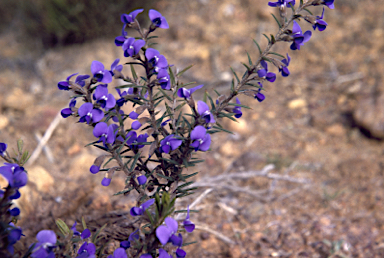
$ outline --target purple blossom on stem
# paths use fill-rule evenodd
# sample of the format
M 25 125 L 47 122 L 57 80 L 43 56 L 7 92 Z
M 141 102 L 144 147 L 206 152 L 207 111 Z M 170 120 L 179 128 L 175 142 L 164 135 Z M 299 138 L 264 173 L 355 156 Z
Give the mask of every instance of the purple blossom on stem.
M 136 16 L 144 10 L 145 9 L 137 9 L 139 10 L 135 10 L 128 14 L 122 14 L 121 17 L 121 21 L 125 24 L 130 24 L 134 22 L 136 18 Z
M 79 231 L 78 232 L 76 228 L 77 222 L 75 221 L 70 230 L 73 232 L 73 235 L 78 236 L 80 236 L 81 233 Z
M 201 101 L 198 101 L 198 112 L 200 115 L 200 116 L 204 118 L 206 123 L 215 123 L 215 121 L 214 117 L 210 111 L 209 107 L 208 106 L 205 102 Z
M 20 239 L 22 235 L 22 229 L 19 227 L 15 227 L 14 223 L 10 222 L 6 234 L 8 239 L 8 243 L 7 250 L 10 252 L 8 253 L 14 254 L 14 249 L 13 245 L 20 240 Z
M 112 76 L 109 70 L 104 69 L 104 65 L 101 62 L 97 61 L 93 61 L 91 65 L 91 71 L 95 79 L 99 82 L 104 83 L 108 83 L 112 82 Z
M 144 185 L 147 181 L 147 177 L 144 175 L 140 176 L 137 178 L 137 179 L 139 183 L 139 185 Z
M 76 99 L 74 98 L 70 101 L 69 106 L 69 108 L 65 108 L 61 110 L 61 114 L 63 118 L 66 118 L 70 116 L 75 113 L 74 106 L 75 108 L 76 103 Z M 0 152 L 1 154 L 1 150 Z
M 164 249 L 160 248 L 159 249 L 159 258 L 172 258 L 172 255 L 169 255 Z
M 334 9 L 334 0 L 323 0 L 321 4 L 326 5 L 328 8 L 333 9 Z
M 28 178 L 26 172 L 25 172 L 23 167 L 21 167 L 17 164 L 13 163 L 4 163 L 4 166 L 0 167 L 0 173 L 8 182 L 11 188 L 19 188 L 24 186 L 27 184 Z
M 276 78 L 276 74 L 271 72 L 268 72 L 268 66 L 266 61 L 265 60 L 261 60 L 260 63 L 263 68 L 257 71 L 258 75 L 260 78 L 264 78 L 269 81 L 272 82 L 274 82 Z
M 95 108 L 94 108 L 92 103 L 86 102 L 88 103 L 84 103 L 78 110 L 78 113 L 80 117 L 79 122 L 84 123 L 82 122 L 87 122 L 87 124 L 93 123 L 97 123 L 98 122 L 104 118 L 104 113 L 102 110 Z
M 178 225 L 177 221 L 172 218 L 168 217 L 164 220 L 166 225 L 162 225 L 157 228 L 156 231 L 156 235 L 162 245 L 166 245 L 170 240 L 174 245 L 179 246 L 182 241 L 181 235 L 180 233 L 178 237 L 176 234 L 178 229 Z M 180 240 L 181 237 L 181 242 Z
M 74 73 L 67 77 L 66 81 L 60 81 L 58 84 L 58 88 L 61 90 L 69 90 L 71 86 L 71 84 L 70 79 L 74 76 L 78 74 L 79 73 Z M 85 83 L 84 80 L 89 78 L 91 76 L 87 75 L 80 75 L 76 77 L 75 83 L 76 83 L 82 87 L 86 84 Z
M 255 98 L 260 102 L 261 102 L 265 99 L 265 95 L 261 93 L 261 90 L 263 87 L 262 83 L 259 82 L 260 87 L 256 93 L 255 94 Z
M 153 203 L 154 205 L 155 200 L 153 199 L 149 199 L 149 200 L 145 202 L 141 205 L 138 207 L 133 207 L 131 208 L 130 213 L 133 216 L 138 216 L 144 214 L 145 210 L 149 208 Z
M 178 248 L 176 251 L 176 257 L 178 258 L 182 258 L 186 257 L 186 252 L 182 249 Z
M 188 205 L 187 211 L 187 215 L 184 221 L 183 222 L 184 227 L 187 232 L 190 233 L 195 229 L 195 224 L 191 222 L 190 218 L 190 214 L 189 207 Z
M 290 5 L 294 6 L 295 4 L 295 0 L 279 0 L 276 2 L 268 2 L 268 5 L 272 7 L 279 7 L 283 5 L 289 6 L 290 8 Z
M 116 103 L 116 101 L 113 95 L 108 93 L 108 91 L 107 84 L 102 84 L 98 85 L 93 96 L 94 99 L 98 101 L 96 102 L 101 104 L 100 105 L 101 107 L 106 109 L 110 109 L 114 107 Z
M 177 94 L 180 98 L 184 98 L 189 100 L 190 99 L 192 94 L 197 90 L 202 88 L 205 85 L 200 85 L 193 88 L 189 89 L 184 88 L 180 88 L 177 93 Z
M 319 31 L 323 31 L 327 28 L 326 27 L 328 24 L 323 20 L 324 14 L 325 9 L 323 7 L 322 15 L 320 16 L 316 16 L 316 20 L 314 26 L 313 24 L 313 28 L 315 31 L 317 27 Z
M 0 141 L 0 156 L 5 156 L 7 147 L 7 144 L 5 143 L 1 143 Z
M 79 247 L 78 253 L 79 255 L 75 258 L 96 258 L 95 252 L 96 254 L 96 248 L 94 244 L 92 243 L 84 242 L 80 248 Z
M 166 69 L 168 66 L 168 62 L 166 58 L 162 55 L 160 54 L 158 50 L 152 48 L 148 48 L 145 53 L 146 58 L 155 69 L 155 70 L 157 73 L 159 69 Z
M 122 46 L 124 52 L 124 56 L 127 57 L 132 57 L 137 55 L 141 49 L 145 44 L 145 41 L 143 40 L 134 40 L 136 39 L 132 37 L 125 40 Z
M 118 46 L 122 46 L 124 43 L 126 39 L 127 33 L 125 30 L 126 26 L 126 24 L 124 24 L 122 29 L 122 33 L 121 35 L 116 37 L 115 40 L 115 45 Z
M 299 25 L 296 21 L 293 21 L 293 25 L 292 32 L 293 41 L 290 47 L 292 51 L 293 50 L 300 50 L 300 46 L 303 46 L 305 42 L 309 41 L 310 37 L 311 37 L 312 33 L 311 31 L 306 31 L 303 35 L 302 32 L 301 28 Z
M 182 140 L 178 139 L 172 134 L 171 134 L 167 136 L 160 142 L 161 146 L 160 148 L 162 152 L 167 153 L 168 153 L 172 150 L 174 150 L 178 148 L 182 143 Z
M 142 125 L 139 121 L 135 121 L 131 124 L 131 128 L 134 130 L 138 130 Z
M 155 26 L 159 28 L 168 29 L 169 27 L 169 26 L 166 19 L 161 15 L 161 13 L 155 10 L 151 9 L 150 11 L 149 9 L 149 17 L 152 22 Z
M 207 131 L 206 128 L 200 125 L 198 126 L 196 126 L 192 131 L 190 137 L 192 141 L 195 141 L 189 146 L 192 146 L 195 150 L 196 151 L 198 150 L 203 151 L 207 151 L 209 148 L 211 143 L 211 139 L 210 135 L 205 131 Z
M 170 77 L 166 69 L 160 69 L 158 73 L 157 78 L 162 89 L 166 90 L 170 90 L 171 86 L 170 81 Z
M 106 258 L 127 258 L 127 255 L 125 249 L 120 247 L 121 248 L 117 248 L 114 252 L 113 255 L 110 255 Z
M 101 122 L 95 125 L 93 132 L 94 136 L 99 138 L 99 141 L 102 141 L 106 146 L 106 143 L 111 144 L 112 144 L 115 142 L 117 131 L 118 126 L 116 124 L 112 124 L 108 126 L 105 122 Z
M 241 106 L 235 106 L 232 112 L 235 113 L 235 117 L 238 118 L 240 118 L 242 115 Z M 240 100 L 237 98 L 236 97 L 236 102 L 237 104 L 241 104 Z
M 291 59 L 289 55 L 287 53 L 287 58 L 280 61 L 285 65 L 281 67 L 279 67 L 279 72 L 281 72 L 282 76 L 285 77 L 289 76 L 290 72 L 289 73 L 288 67 L 290 63 Z
M 51 230 L 41 230 L 36 236 L 36 237 L 38 241 L 34 247 L 32 251 L 31 257 L 36 258 L 54 258 L 55 254 L 53 253 L 53 249 L 56 248 L 55 243 L 56 245 L 57 238 L 55 233 Z
M 120 60 L 121 59 L 116 59 L 111 65 L 111 69 L 110 71 L 113 77 L 114 73 L 115 70 L 121 72 L 123 68 L 123 66 L 122 65 L 118 65 L 118 64 Z

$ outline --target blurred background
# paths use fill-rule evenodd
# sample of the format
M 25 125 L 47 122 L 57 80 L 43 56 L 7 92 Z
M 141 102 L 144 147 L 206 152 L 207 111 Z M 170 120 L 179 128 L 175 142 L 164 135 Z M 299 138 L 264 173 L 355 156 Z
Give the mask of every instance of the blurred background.
M 384 8 L 380 1 L 335 0 L 335 10 L 326 9 L 324 19 L 329 25 L 324 32 L 314 31 L 311 40 L 298 51 L 289 51 L 289 44 L 279 43 L 273 51 L 291 56 L 290 77 L 284 78 L 279 75 L 275 83 L 264 83 L 266 100 L 262 103 L 242 95 L 241 102 L 253 108 L 245 111 L 238 123 L 220 121 L 235 134 L 215 134 L 211 151 L 203 155 L 207 162 L 189 172 L 200 171 L 196 181 L 203 187 L 195 194 L 177 204 L 183 209 L 207 189 L 206 196 L 193 208 L 201 212 L 192 214 L 192 219 L 200 228 L 187 236 L 186 242 L 195 241 L 199 243 L 185 248 L 190 257 L 384 257 L 383 175 L 384 171 L 384 88 L 383 84 L 384 58 Z M 124 178 L 117 174 L 108 189 L 100 185 L 103 174 L 91 175 L 88 170 L 100 151 L 83 146 L 94 140 L 91 130 L 73 118 L 58 120 L 57 113 L 68 105 L 70 94 L 57 89 L 57 82 L 76 72 L 89 75 L 92 60 L 102 61 L 107 68 L 117 57 L 126 62 L 121 48 L 114 46 L 114 38 L 121 34 L 120 14 L 139 8 L 146 10 L 137 17 L 144 28 L 149 25 L 147 11 L 155 8 L 167 18 L 171 29 L 155 31 L 158 36 L 156 48 L 177 68 L 194 65 L 181 81 L 205 85 L 205 89 L 214 97 L 213 88 L 224 94 L 228 91 L 231 79 L 230 66 L 239 73 L 243 72 L 241 62 L 247 62 L 246 50 L 256 60 L 258 51 L 251 39 L 257 40 L 262 48 L 268 44 L 262 34 L 277 33 L 277 27 L 270 13 L 278 14 L 276 9 L 267 6 L 268 1 L 260 0 L 133 1 L 61 0 L 1 0 L 0 6 L 0 142 L 7 142 L 10 149 L 16 148 L 16 139 L 24 139 L 26 149 L 33 152 L 51 125 L 52 134 L 39 156 L 27 165 L 30 183 L 24 190 L 18 204 L 22 210 L 21 224 L 25 237 L 17 248 L 21 250 L 29 246 L 40 229 L 55 228 L 54 219 L 61 218 L 71 225 L 83 215 L 93 230 L 108 221 L 112 228 L 104 234 L 111 250 L 134 229 L 134 225 L 122 226 L 131 216 L 125 214 L 135 203 L 136 196 L 112 197 L 113 193 L 124 189 Z M 300 23 L 303 31 L 313 30 L 303 19 Z M 269 168 L 269 176 L 257 176 L 258 171 Z M 322 7 L 312 7 L 313 14 L 321 15 Z M 137 36 L 134 31 L 128 31 L 130 36 Z M 202 89 L 196 99 L 202 99 Z M 269 70 L 278 73 L 271 65 Z

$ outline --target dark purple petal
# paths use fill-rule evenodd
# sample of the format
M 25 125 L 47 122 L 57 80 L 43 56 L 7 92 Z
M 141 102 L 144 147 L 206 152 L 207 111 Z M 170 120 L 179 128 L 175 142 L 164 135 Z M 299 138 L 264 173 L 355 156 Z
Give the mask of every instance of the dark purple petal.
M 164 249 L 160 248 L 159 251 L 159 257 L 157 258 L 172 258 L 172 256 L 167 253 Z
M 149 11 L 149 15 L 150 19 L 155 26 L 160 28 L 167 29 L 169 28 L 169 26 L 166 20 L 158 11 L 152 9 Z
M 130 246 L 131 245 L 129 241 L 121 241 L 120 243 L 120 247 L 126 249 L 128 249 Z
M 109 178 L 103 178 L 101 184 L 101 185 L 105 186 L 109 186 L 111 182 L 111 179 Z
M 182 236 L 179 232 L 179 235 L 173 234 L 170 239 L 170 240 L 174 246 L 179 246 L 179 248 L 182 244 L 183 238 L 182 240 Z
M 126 39 L 124 36 L 119 36 L 115 38 L 115 45 L 118 46 L 122 46 L 124 43 Z
M 146 183 L 147 179 L 147 177 L 143 175 L 141 177 L 140 175 L 137 179 L 139 183 L 139 185 L 144 185 Z
M 132 129 L 135 130 L 139 129 L 142 125 L 139 121 L 134 121 L 131 125 Z
M 15 217 L 19 215 L 20 213 L 20 209 L 16 207 L 14 208 L 10 210 L 9 209 L 10 215 Z
M 178 258 L 182 258 L 186 257 L 186 252 L 182 249 L 178 248 L 176 251 L 176 257 Z
M 259 92 L 259 93 L 256 94 L 255 97 L 259 102 L 262 102 L 265 98 L 264 94 L 263 94 Z
M 81 234 L 81 238 L 84 239 L 85 239 L 91 236 L 91 233 L 89 229 L 85 229 Z
M 113 256 L 115 258 L 127 258 L 127 256 L 126 252 L 124 248 L 118 248 L 114 251 Z
M 140 208 L 136 207 L 132 207 L 130 211 L 131 216 L 136 216 L 141 215 L 143 214 L 143 210 Z

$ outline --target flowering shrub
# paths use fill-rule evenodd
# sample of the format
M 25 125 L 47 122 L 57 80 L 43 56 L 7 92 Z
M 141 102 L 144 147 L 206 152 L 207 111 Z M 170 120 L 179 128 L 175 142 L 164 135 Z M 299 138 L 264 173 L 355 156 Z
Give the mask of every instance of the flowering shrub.
M 248 54 L 248 64 L 244 64 L 245 73 L 240 78 L 235 72 L 228 96 L 215 91 L 217 95 L 216 101 L 206 92 L 204 101 L 200 100 L 196 103 L 193 96 L 194 92 L 203 89 L 203 85 L 187 88 L 188 84 L 183 84 L 178 80 L 189 67 L 181 71 L 176 70 L 159 51 L 151 47 L 155 38 L 152 33 L 159 29 L 169 29 L 168 21 L 157 11 L 149 9 L 150 26 L 146 29 L 142 28 L 136 18 L 144 9 L 136 10 L 128 14 L 120 15 L 123 26 L 122 33 L 115 38 L 115 45 L 122 48 L 125 57 L 129 58 L 125 66 L 130 68 L 131 76 L 127 76 L 118 58 L 112 63 L 109 70 L 100 61 L 93 61 L 90 68 L 91 75 L 79 75 L 73 80 L 76 73 L 71 75 L 65 80 L 58 83 L 59 90 L 73 91 L 73 95 L 68 107 L 60 111 L 64 118 L 72 116 L 79 122 L 85 123 L 92 128 L 95 141 L 90 144 L 106 152 L 96 159 L 90 169 L 91 174 L 104 173 L 101 185 L 109 186 L 115 173 L 125 173 L 125 189 L 116 194 L 120 195 L 135 191 L 139 193 L 138 205 L 130 209 L 130 215 L 137 218 L 138 228 L 109 257 L 185 257 L 182 231 L 193 232 L 195 225 L 191 220 L 189 207 L 181 212 L 187 213 L 182 224 L 173 218 L 176 199 L 192 194 L 195 189 L 187 187 L 191 184 L 189 179 L 197 173 L 187 174 L 183 172 L 185 168 L 191 167 L 202 161 L 196 158 L 199 153 L 209 151 L 211 144 L 211 135 L 218 132 L 229 132 L 219 123 L 222 118 L 234 120 L 242 117 L 242 108 L 249 108 L 241 104 L 239 96 L 243 95 L 252 97 L 261 102 L 265 100 L 263 82 L 275 82 L 276 74 L 270 71 L 268 66 L 275 66 L 284 78 L 290 75 L 288 67 L 292 58 L 270 51 L 277 42 L 290 42 L 290 50 L 299 50 L 311 37 L 312 31 L 302 32 L 298 22 L 300 18 L 312 24 L 314 30 L 324 31 L 327 25 L 324 19 L 324 6 L 321 16 L 314 16 L 306 7 L 321 5 L 333 8 L 333 1 L 317 0 L 300 1 L 297 6 L 294 0 L 280 0 L 276 2 L 268 2 L 269 6 L 279 8 L 281 19 L 274 18 L 278 25 L 279 29 L 276 35 L 265 36 L 269 43 L 263 52 L 255 40 L 260 55 L 255 62 Z M 63 236 L 72 244 L 66 245 L 58 241 L 54 232 L 50 230 L 40 231 L 35 238 L 39 241 L 28 250 L 33 258 L 54 257 L 56 249 L 64 249 L 68 257 L 100 257 L 104 254 L 103 247 L 96 246 L 99 232 L 91 233 L 83 221 L 84 232 L 80 233 L 75 228 L 76 224 L 70 228 L 62 221 L 58 219 L 57 224 Z M 6 257 L 13 253 L 13 244 L 20 239 L 22 230 L 11 224 L 12 218 L 18 216 L 20 211 L 16 208 L 11 209 L 11 200 L 19 197 L 18 189 L 27 183 L 27 175 L 22 167 L 28 156 L 19 148 L 20 158 L 14 158 L 15 163 L 6 163 L 0 169 L 0 173 L 10 184 L 1 194 L 4 212 L 1 250 Z M 0 142 L 0 154 L 8 162 L 12 161 L 6 151 L 7 145 Z M 127 115 L 121 108 L 128 103 L 133 104 L 134 110 Z M 132 37 L 124 30 L 128 27 L 135 29 L 139 37 Z M 124 84 L 113 89 L 109 85 L 115 78 Z M 160 103 L 166 107 L 165 111 L 159 110 Z M 116 160 L 116 166 L 109 165 L 111 160 Z M 114 90 L 120 98 L 115 99 Z M 293 12 L 288 16 L 289 8 Z M 146 144 L 150 148 L 143 148 Z

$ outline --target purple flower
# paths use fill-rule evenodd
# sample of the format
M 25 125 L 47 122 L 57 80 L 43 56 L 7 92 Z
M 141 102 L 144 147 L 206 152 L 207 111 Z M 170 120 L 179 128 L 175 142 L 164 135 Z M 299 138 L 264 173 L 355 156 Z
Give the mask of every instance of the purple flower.
M 80 236 L 80 232 L 76 230 L 76 228 L 77 222 L 75 221 L 71 228 L 71 230 L 75 236 Z
M 94 128 L 93 133 L 95 137 L 99 137 L 99 141 L 102 141 L 106 146 L 106 143 L 112 144 L 115 142 L 117 131 L 118 126 L 116 124 L 112 124 L 108 126 L 105 122 L 99 122 Z
M 334 9 L 334 0 L 324 0 L 320 3 L 327 6 L 328 8 L 333 9 Z
M 195 229 L 195 225 L 190 220 L 189 207 L 188 205 L 187 211 L 187 215 L 184 221 L 183 222 L 184 227 L 187 232 L 190 233 Z
M 14 254 L 14 249 L 13 245 L 20 240 L 20 239 L 22 235 L 22 231 L 20 227 L 15 227 L 15 225 L 11 222 L 8 227 L 7 229 L 7 233 L 6 234 L 8 239 L 8 243 L 7 250 L 12 254 Z
M 152 255 L 150 254 L 144 254 L 139 257 L 141 258 L 152 258 Z
M 137 9 L 139 10 L 135 10 L 128 14 L 122 14 L 121 17 L 121 21 L 126 24 L 130 24 L 134 22 L 136 18 L 136 16 L 144 10 L 145 9 Z
M 75 258 L 96 258 L 95 252 L 96 254 L 96 248 L 94 244 L 92 243 L 84 242 L 80 248 L 79 247 L 78 253 L 79 255 Z
M 172 218 L 168 217 L 165 220 L 166 227 L 165 225 L 163 225 L 159 226 L 156 230 L 156 235 L 162 245 L 163 245 L 167 244 L 170 240 L 178 244 L 180 241 L 179 242 L 179 237 L 174 234 L 176 234 L 178 229 L 178 225 L 177 221 Z
M 74 76 L 78 74 L 79 73 L 75 73 L 68 76 L 66 81 L 60 81 L 58 84 L 58 88 L 61 90 L 69 90 L 71 86 L 71 84 L 70 79 Z M 84 80 L 89 78 L 91 76 L 87 75 L 80 75 L 76 77 L 75 83 L 76 83 L 82 87 L 86 84 L 85 83 Z
M 157 78 L 162 89 L 166 90 L 170 90 L 171 86 L 170 81 L 170 77 L 166 69 L 160 69 L 158 73 Z
M 255 98 L 260 102 L 261 102 L 265 99 L 265 95 L 261 93 L 261 89 L 263 88 L 263 85 L 259 82 L 260 87 L 256 93 L 255 94 Z
M 123 45 L 122 46 L 124 52 L 124 56 L 127 57 L 132 56 L 132 57 L 138 54 L 141 49 L 145 44 L 145 41 L 143 40 L 135 40 L 135 38 L 132 38 L 132 37 L 125 40 Z
M 10 215 L 15 217 L 19 215 L 20 213 L 20 209 L 16 207 L 14 208 L 9 210 L 10 214 Z
M 122 33 L 121 36 L 117 36 L 115 39 L 115 45 L 118 46 L 122 46 L 124 43 L 126 39 L 127 33 L 125 30 L 126 26 L 126 24 L 124 24 L 122 29 Z
M 164 249 L 160 248 L 159 249 L 159 258 L 172 258 L 172 255 L 169 255 Z
M 205 85 L 200 85 L 193 88 L 189 89 L 184 88 L 180 88 L 177 93 L 177 94 L 180 98 L 184 98 L 189 100 L 190 99 L 192 94 L 197 90 L 202 88 Z
M 257 71 L 258 75 L 260 78 L 264 78 L 269 81 L 272 82 L 274 82 L 276 78 L 276 74 L 272 73 L 273 72 L 268 72 L 268 66 L 266 61 L 262 60 L 260 62 L 261 66 L 265 69 L 261 69 Z
M 166 69 L 168 66 L 168 62 L 166 58 L 162 55 L 160 55 L 159 51 L 155 49 L 151 48 L 148 48 L 145 53 L 146 58 L 155 69 L 156 73 L 157 72 L 161 69 Z
M 292 35 L 291 35 L 293 38 L 293 42 L 290 47 L 292 51 L 293 50 L 300 50 L 300 46 L 303 46 L 305 42 L 309 41 L 310 37 L 311 37 L 312 33 L 311 31 L 306 31 L 303 35 L 302 32 L 301 28 L 299 25 L 296 21 L 293 21 Z
M 115 70 L 121 72 L 123 68 L 123 66 L 122 65 L 118 65 L 118 64 L 120 60 L 121 59 L 116 59 L 111 65 L 111 69 L 110 71 L 113 77 L 114 73 Z
M 91 71 L 94 77 L 99 82 L 105 83 L 109 83 L 112 82 L 112 76 L 109 70 L 104 69 L 104 65 L 101 62 L 97 61 L 93 61 L 91 65 Z
M 295 0 L 279 0 L 276 2 L 268 2 L 268 5 L 272 7 L 279 7 L 283 5 L 291 6 L 290 5 L 290 3 L 293 7 L 295 4 Z
M 94 123 L 96 123 L 103 119 L 104 115 L 104 113 L 102 110 L 95 108 L 93 108 L 93 104 L 88 102 L 86 103 L 85 103 L 78 109 L 78 113 L 80 117 L 79 122 L 84 123 L 82 122 L 87 122 L 87 124 Z
M 142 125 L 139 121 L 135 121 L 131 124 L 131 128 L 134 130 L 138 130 Z
M 198 126 L 197 126 L 192 130 L 190 138 L 194 141 L 190 146 L 192 146 L 195 150 L 195 151 L 199 150 L 203 151 L 207 151 L 209 148 L 211 143 L 211 139 L 210 135 L 205 131 L 207 131 L 206 128 L 200 125 Z
M 1 143 L 0 141 L 0 156 L 5 156 L 7 147 L 7 144 L 5 143 Z
M 113 255 L 110 255 L 106 258 L 127 258 L 127 255 L 125 249 L 120 247 L 121 248 L 117 248 L 114 252 Z
M 101 84 L 99 85 L 98 85 L 93 96 L 94 99 L 98 101 L 96 102 L 101 104 L 100 105 L 101 107 L 106 109 L 110 109 L 114 107 L 116 103 L 116 101 L 113 95 L 112 94 L 108 94 L 108 91 L 107 84 Z
M 280 61 L 286 66 L 283 66 L 279 67 L 279 72 L 281 72 L 282 76 L 285 77 L 289 76 L 290 72 L 289 73 L 288 67 L 290 63 L 291 58 L 290 57 L 287 53 L 287 58 Z
M 169 26 L 166 20 L 158 11 L 152 9 L 150 10 L 149 11 L 149 17 L 152 22 L 155 26 L 159 28 L 168 29 L 169 27 Z
M 148 134 L 146 133 L 144 134 L 142 134 L 138 136 L 135 142 L 138 143 L 137 148 L 143 148 L 145 145 L 142 144 L 141 146 L 140 143 L 145 143 L 147 142 Z
M 161 146 L 160 148 L 162 152 L 167 153 L 168 153 L 172 150 L 174 150 L 178 148 L 182 143 L 182 140 L 178 139 L 172 134 L 171 134 L 167 136 L 160 142 Z
M 235 106 L 235 107 L 232 112 L 235 113 L 235 117 L 238 118 L 240 118 L 242 115 L 241 106 Z M 241 104 L 239 99 L 237 98 L 236 97 L 236 102 L 237 104 Z
M 65 108 L 61 110 L 61 114 L 63 118 L 66 118 L 70 116 L 75 113 L 74 106 L 75 108 L 76 103 L 76 99 L 74 98 L 70 101 L 69 106 L 69 108 Z M 1 154 L 1 150 L 0 152 Z
M 138 207 L 132 207 L 130 211 L 130 214 L 133 216 L 138 216 L 144 214 L 145 210 L 150 206 L 153 204 L 154 204 L 155 200 L 153 199 L 149 199 L 149 200 L 145 202 L 141 205 Z
M 201 101 L 198 101 L 198 112 L 200 115 L 200 116 L 204 118 L 206 123 L 215 123 L 215 121 L 214 117 L 210 111 L 209 107 L 208 106 L 205 102 Z
M 31 257 L 36 258 L 54 258 L 55 256 L 53 252 L 53 250 L 56 246 L 55 245 L 57 240 L 56 235 L 53 230 L 41 230 L 36 236 L 36 237 L 38 241 L 34 247 L 32 251 Z
M 323 20 L 324 14 L 325 9 L 323 7 L 323 11 L 321 16 L 316 16 L 316 19 L 313 25 L 313 29 L 316 30 L 317 27 L 319 31 L 323 31 L 327 28 L 326 27 L 328 24 Z
M 182 258 L 186 257 L 186 252 L 182 249 L 178 248 L 176 251 L 176 257 L 178 258 Z
M 8 181 L 9 185 L 13 188 L 19 188 L 24 186 L 27 184 L 28 178 L 26 173 L 24 170 L 24 168 L 19 166 L 19 165 L 12 163 L 4 163 L 5 166 L 0 167 L 0 174 Z
M 147 177 L 144 175 L 140 176 L 137 178 L 137 179 L 139 183 L 139 185 L 144 185 L 147 181 Z

